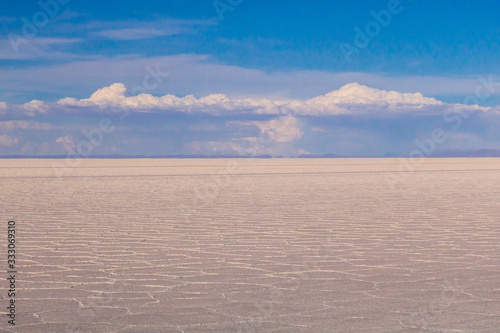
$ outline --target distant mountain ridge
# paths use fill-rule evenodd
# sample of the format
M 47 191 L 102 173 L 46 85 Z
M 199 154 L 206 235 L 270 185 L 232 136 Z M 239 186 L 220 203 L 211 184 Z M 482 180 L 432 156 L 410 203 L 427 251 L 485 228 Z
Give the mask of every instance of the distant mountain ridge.
M 450 151 L 438 152 L 434 154 L 433 154 L 429 157 L 500 157 L 500 150 L 488 149 L 483 149 L 481 150 L 465 152 Z

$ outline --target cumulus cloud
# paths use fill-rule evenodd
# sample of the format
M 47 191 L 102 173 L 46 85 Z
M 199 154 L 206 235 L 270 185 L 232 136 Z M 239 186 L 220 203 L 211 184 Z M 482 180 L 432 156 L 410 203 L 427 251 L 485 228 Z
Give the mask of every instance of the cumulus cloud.
M 0 138 L 0 146 L 4 146 L 9 147 L 15 145 L 16 145 L 19 143 L 19 139 L 10 137 L 11 136 L 5 135 L 1 135 Z
M 299 119 L 289 116 L 284 116 L 265 121 L 240 121 L 230 122 L 227 124 L 245 127 L 250 126 L 254 126 L 258 128 L 259 134 L 255 136 L 237 137 L 227 141 L 216 141 L 202 142 L 196 141 L 189 144 L 187 148 L 198 153 L 210 154 L 247 155 L 255 155 L 290 156 L 308 153 L 304 150 L 294 148 L 293 142 L 301 138 L 303 133 L 300 129 L 300 123 Z
M 90 98 L 78 100 L 74 98 L 65 98 L 58 101 L 58 104 L 66 106 L 94 106 L 105 107 L 109 105 L 121 105 L 121 103 L 125 98 L 126 89 L 125 85 L 119 83 L 115 83 L 108 87 L 104 87 L 99 89 L 90 96 Z
M 238 137 L 225 141 L 198 141 L 192 142 L 185 146 L 189 151 L 200 154 L 239 155 L 252 155 L 293 156 L 299 154 L 308 153 L 304 150 L 298 149 L 294 147 L 293 142 L 301 138 L 303 133 L 300 129 L 300 123 L 299 119 L 289 116 L 285 116 L 265 121 L 244 121 L 230 122 L 227 124 L 245 127 L 250 126 L 254 126 L 258 128 L 259 134 L 255 136 Z
M 356 83 L 351 83 L 345 85 L 338 90 L 329 93 L 325 95 L 314 98 L 309 101 L 312 104 L 330 105 L 333 104 L 361 104 L 384 105 L 414 105 L 418 106 L 429 105 L 439 105 L 443 103 L 433 98 L 426 98 L 420 93 L 402 93 L 394 91 L 388 91 L 372 88 Z
M 255 100 L 251 99 L 237 100 L 232 100 L 221 94 L 213 94 L 199 99 L 191 95 L 183 97 L 179 97 L 169 94 L 159 97 L 148 94 L 140 94 L 136 96 L 126 96 L 127 89 L 123 83 L 116 83 L 110 86 L 102 88 L 98 90 L 87 99 L 78 100 L 74 98 L 65 98 L 58 101 L 60 106 L 89 107 L 96 106 L 101 108 L 118 107 L 128 108 L 140 112 L 164 111 L 191 112 L 202 112 L 214 114 L 219 114 L 229 112 L 279 113 L 274 102 L 268 100 Z
M 5 103 L 2 105 L 0 105 L 0 115 L 10 114 L 14 116 L 24 116 L 33 117 L 42 114 L 46 114 L 53 111 L 57 106 L 50 103 L 46 103 L 42 101 L 38 100 L 32 100 L 32 101 L 20 105 L 10 104 Z
M 421 113 L 434 113 L 448 110 L 459 112 L 464 109 L 480 111 L 491 111 L 492 108 L 458 104 L 446 104 L 433 98 L 425 97 L 420 93 L 403 93 L 372 88 L 356 83 L 351 83 L 327 94 L 306 100 L 273 101 L 269 99 L 232 99 L 222 94 L 213 94 L 198 99 L 192 95 L 181 97 L 168 94 L 163 96 L 154 96 L 146 93 L 135 96 L 127 96 L 127 90 L 124 84 L 116 83 L 108 87 L 101 88 L 86 99 L 65 98 L 58 101 L 58 106 L 67 107 L 79 107 L 96 108 L 104 112 L 109 108 L 125 108 L 137 112 L 182 112 L 186 113 L 197 112 L 208 113 L 213 115 L 243 113 L 300 116 L 320 116 L 350 114 L 370 114 L 375 112 L 404 113 L 412 112 Z M 27 105 L 23 105 L 25 109 L 32 107 L 42 108 L 36 100 Z
M 287 106 L 293 114 L 317 115 L 334 114 L 347 114 L 357 110 L 365 110 L 369 108 L 385 109 L 394 111 L 422 109 L 423 107 L 430 106 L 443 105 L 443 103 L 433 98 L 424 97 L 421 93 L 402 93 L 394 91 L 388 91 L 372 88 L 356 83 L 350 83 L 337 90 L 324 95 L 313 98 L 303 103 L 299 102 L 291 102 Z
M 63 137 L 59 137 L 55 140 L 56 142 L 56 143 L 60 144 L 66 147 L 68 147 L 75 148 L 76 146 L 75 140 L 71 135 L 67 135 Z
M 127 112 L 146 113 L 205 113 L 213 115 L 253 114 L 258 115 L 303 116 L 360 115 L 375 115 L 412 113 L 424 115 L 435 114 L 442 114 L 446 112 L 488 112 L 497 113 L 499 108 L 487 107 L 481 107 L 477 105 L 451 104 L 444 103 L 434 98 L 425 97 L 420 93 L 403 93 L 395 91 L 389 91 L 372 88 L 356 83 L 346 84 L 339 89 L 326 94 L 305 100 L 279 100 L 248 98 L 241 99 L 231 98 L 223 94 L 211 94 L 207 96 L 198 98 L 192 95 L 181 97 L 169 94 L 158 97 L 145 92 L 135 96 L 130 96 L 125 85 L 121 83 L 115 83 L 109 86 L 98 89 L 89 98 L 79 99 L 69 97 L 61 99 L 56 103 L 48 103 L 36 100 L 20 105 L 0 104 L 0 114 L 9 113 L 33 117 L 39 114 L 53 114 L 62 113 L 73 114 L 78 112 L 107 114 L 123 109 Z
M 300 129 L 299 125 L 299 121 L 296 117 L 287 116 L 281 117 L 267 121 L 259 121 L 237 122 L 232 123 L 247 126 L 252 125 L 258 127 L 260 131 L 262 136 L 275 142 L 289 142 L 293 141 L 302 137 L 303 133 Z

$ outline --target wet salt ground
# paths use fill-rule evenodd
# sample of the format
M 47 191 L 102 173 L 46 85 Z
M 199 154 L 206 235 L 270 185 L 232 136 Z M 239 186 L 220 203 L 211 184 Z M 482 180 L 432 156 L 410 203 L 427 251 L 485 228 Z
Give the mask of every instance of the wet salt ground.
M 15 329 L 8 327 L 5 316 L 0 328 L 4 332 L 499 332 L 500 319 L 500 159 L 430 159 L 410 173 L 399 175 L 400 161 L 391 159 L 277 160 L 235 160 L 240 168 L 228 167 L 228 160 L 85 160 L 80 167 L 67 172 L 62 180 L 57 178 L 49 160 L 0 160 L 0 212 L 2 220 L 16 219 L 18 245 L 17 316 Z M 2 292 L 0 302 L 7 304 L 6 292 Z

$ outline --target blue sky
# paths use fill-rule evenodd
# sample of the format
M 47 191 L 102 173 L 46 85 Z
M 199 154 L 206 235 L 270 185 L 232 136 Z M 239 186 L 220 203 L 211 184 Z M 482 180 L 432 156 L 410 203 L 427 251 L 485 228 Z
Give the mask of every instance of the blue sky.
M 498 129 L 500 97 L 500 44 L 499 2 L 399 0 L 371 1 L 269 1 L 251 0 L 143 1 L 103 1 L 99 4 L 74 0 L 43 0 L 24 2 L 10 2 L 3 7 L 0 19 L 0 154 L 66 154 L 88 139 L 82 132 L 98 128 L 102 119 L 112 119 L 113 130 L 91 149 L 92 154 L 244 154 L 251 150 L 259 154 L 284 155 L 335 153 L 349 155 L 411 154 L 417 147 L 415 141 L 428 139 L 436 127 L 447 131 L 447 139 L 436 146 L 438 150 L 500 148 Z M 122 119 L 115 117 L 125 110 L 128 115 Z

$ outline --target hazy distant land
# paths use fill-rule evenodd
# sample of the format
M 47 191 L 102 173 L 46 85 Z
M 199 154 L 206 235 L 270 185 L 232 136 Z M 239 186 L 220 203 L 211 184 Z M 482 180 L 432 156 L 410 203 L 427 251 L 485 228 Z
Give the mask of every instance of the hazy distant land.
M 113 159 L 118 159 L 165 158 L 186 158 L 203 159 L 220 158 L 224 159 L 231 158 L 285 158 L 281 156 L 262 155 L 250 156 L 215 155 L 196 155 L 175 154 L 171 155 L 94 155 L 84 156 L 78 155 L 75 157 L 88 158 Z M 487 149 L 468 151 L 469 150 L 460 151 L 439 151 L 425 157 L 434 158 L 445 158 L 449 157 L 458 158 L 481 157 L 500 157 L 500 150 Z M 294 158 L 383 158 L 408 157 L 408 155 L 398 154 L 388 154 L 379 156 L 363 155 L 340 155 L 331 153 L 329 154 L 311 154 L 294 156 Z M 60 159 L 69 157 L 67 155 L 0 155 L 0 159 L 20 159 L 29 158 L 52 159 Z

